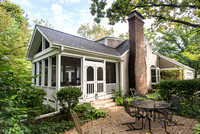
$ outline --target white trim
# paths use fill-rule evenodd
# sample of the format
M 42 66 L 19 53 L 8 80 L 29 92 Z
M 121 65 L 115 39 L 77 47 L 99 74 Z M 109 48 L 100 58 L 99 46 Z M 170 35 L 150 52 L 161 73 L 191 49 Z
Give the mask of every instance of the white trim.
M 45 47 L 46 41 L 45 43 L 45 39 L 42 35 L 42 51 L 46 50 L 45 49 Z
M 52 57 L 48 57 L 48 87 L 51 87 L 52 73 Z
M 117 61 L 115 64 L 116 73 L 115 71 L 116 75 L 116 84 L 119 85 L 119 69 L 118 65 L 119 65 Z
M 183 68 L 160 68 L 160 71 L 171 70 L 183 70 Z
M 57 43 L 53 43 L 54 45 L 63 46 L 64 46 L 64 49 L 71 50 L 73 50 L 77 52 L 84 52 L 88 54 L 88 51 L 91 55 L 92 54 L 98 55 L 102 57 L 102 56 L 111 57 L 119 59 L 120 57 L 121 56 L 116 56 L 108 54 L 97 52 L 92 51 L 79 48 L 72 47 L 70 46 L 62 45 Z
M 50 39 L 37 27 L 35 28 L 41 33 L 44 38 L 45 36 L 45 38 L 48 42 L 52 44 L 54 42 L 50 41 Z
M 103 65 L 103 84 L 104 96 L 106 93 L 106 89 L 107 91 L 106 86 L 106 64 L 107 60 L 105 58 Z
M 42 66 L 41 75 L 41 86 L 44 86 L 45 80 L 45 60 L 43 58 L 42 62 Z
M 44 59 L 45 59 L 52 56 L 57 55 L 55 54 L 59 51 L 55 50 L 53 51 L 52 51 L 49 53 L 47 53 L 43 55 L 42 56 L 37 58 L 32 61 L 32 62 L 36 62 L 41 60 Z
M 126 55 L 130 50 L 129 48 L 128 50 L 124 52 L 121 56 L 121 57 L 125 57 L 123 56 Z
M 123 91 L 124 90 L 123 87 L 124 89 L 123 82 L 123 70 L 124 72 L 123 67 L 123 61 L 121 59 L 120 66 L 120 87 Z
M 44 50 L 39 53 L 35 54 L 33 57 L 33 59 L 35 59 L 41 56 L 49 53 L 50 52 L 56 50 L 52 48 L 48 48 Z
M 36 64 L 34 63 L 32 63 L 32 76 L 36 75 L 35 74 L 35 68 Z M 32 83 L 36 83 L 34 81 L 34 78 L 32 78 Z
M 37 69 L 36 70 L 36 74 L 39 75 L 39 71 L 40 67 L 39 66 L 39 62 L 37 62 L 36 65 Z M 39 86 L 39 76 L 37 76 L 36 81 L 37 85 L 36 83 L 36 86 Z
M 56 94 L 60 89 L 60 79 L 61 65 L 61 55 L 59 52 L 56 56 Z M 56 110 L 58 110 L 58 101 L 56 101 Z
M 83 82 L 82 86 L 83 88 L 82 89 L 83 95 L 83 99 L 85 99 L 86 95 L 85 97 L 86 93 L 86 89 L 87 91 L 86 86 L 87 88 L 86 83 L 86 69 L 85 56 L 83 56 L 82 59 L 82 65 L 83 63 L 82 68 L 82 75 L 81 73 L 82 77 L 82 84 Z

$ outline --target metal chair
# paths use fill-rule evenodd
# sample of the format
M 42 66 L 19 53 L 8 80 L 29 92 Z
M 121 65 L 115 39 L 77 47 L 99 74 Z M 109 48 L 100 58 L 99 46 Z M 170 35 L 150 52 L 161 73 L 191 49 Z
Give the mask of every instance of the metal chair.
M 135 89 L 136 88 L 130 88 L 131 93 L 132 97 L 141 96 L 139 97 L 144 97 L 144 95 L 140 94 L 137 93 Z
M 169 113 L 168 109 L 164 109 L 166 110 L 161 110 L 153 111 L 157 113 L 157 117 L 154 113 L 154 116 L 151 115 L 152 118 L 153 116 L 153 120 L 157 120 L 162 126 L 163 128 L 163 126 L 161 122 L 163 122 L 165 131 L 167 134 L 169 134 L 169 132 L 167 130 L 167 125 L 170 120 L 169 116 L 170 112 Z M 159 109 L 160 106 L 155 104 L 154 105 L 154 109 Z
M 70 111 L 74 124 L 76 129 L 79 134 L 90 134 L 90 131 L 83 131 L 80 126 L 81 126 L 77 115 L 71 108 Z M 101 130 L 100 128 L 100 132 L 91 132 L 91 134 L 103 134 L 102 128 Z
M 127 102 L 124 98 L 123 101 L 123 102 L 126 113 L 128 113 L 131 117 L 135 118 L 135 121 L 134 122 L 130 122 L 124 123 L 121 125 L 126 125 L 130 128 L 127 130 L 126 131 L 136 130 L 140 130 L 143 129 L 143 118 L 145 118 L 143 115 L 143 111 L 142 111 L 139 109 L 137 109 L 133 111 L 130 110 L 130 105 L 129 107 L 128 100 Z M 142 127 L 140 128 L 136 128 L 132 125 L 136 123 L 137 123 L 141 118 L 142 120 Z

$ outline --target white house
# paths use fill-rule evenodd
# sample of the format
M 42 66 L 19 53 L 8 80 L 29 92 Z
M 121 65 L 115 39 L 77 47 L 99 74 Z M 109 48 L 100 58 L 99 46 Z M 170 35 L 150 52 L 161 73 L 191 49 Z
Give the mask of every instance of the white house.
M 81 100 L 86 101 L 105 98 L 110 98 L 113 94 L 114 89 L 120 86 L 124 94 L 129 94 L 129 88 L 134 86 L 139 93 L 146 93 L 148 88 L 149 90 L 152 84 L 157 84 L 160 80 L 160 72 L 164 70 L 170 70 L 179 68 L 184 70 L 183 78 L 193 79 L 195 70 L 178 62 L 162 55 L 158 54 L 153 51 L 143 33 L 143 18 L 136 10 L 129 15 L 129 35 L 130 39 L 128 40 L 112 37 L 106 37 L 93 41 L 65 33 L 52 29 L 38 25 L 36 25 L 31 40 L 26 59 L 32 62 L 32 75 L 41 75 L 38 77 L 33 79 L 32 82 L 36 83 L 36 87 L 45 89 L 47 93 L 44 99 L 46 103 L 56 107 L 57 103 L 55 99 L 56 93 L 62 87 L 70 85 L 80 87 L 83 93 Z M 135 82 L 131 79 L 131 67 L 134 71 Z M 134 63 L 129 61 L 134 58 Z M 135 57 L 131 57 L 131 51 Z M 145 87 L 140 89 L 141 86 Z

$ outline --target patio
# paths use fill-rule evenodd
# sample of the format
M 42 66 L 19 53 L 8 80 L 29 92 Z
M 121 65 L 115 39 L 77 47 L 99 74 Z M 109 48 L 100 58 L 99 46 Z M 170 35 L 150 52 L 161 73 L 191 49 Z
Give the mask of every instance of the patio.
M 133 121 L 133 118 L 128 115 L 125 111 L 123 106 L 114 106 L 103 109 L 107 112 L 107 117 L 96 120 L 86 123 L 83 126 L 82 124 L 82 129 L 85 131 L 89 130 L 92 134 L 97 133 L 102 129 L 103 130 L 103 134 L 134 134 L 144 134 L 149 133 L 148 124 L 146 125 L 145 129 L 141 130 L 129 131 L 125 131 L 129 128 L 125 125 L 121 125 L 122 123 L 129 122 Z M 170 134 L 191 134 L 193 133 L 192 130 L 195 124 L 197 124 L 197 121 L 196 123 L 195 119 L 184 118 L 180 116 L 173 116 L 173 119 L 180 124 L 184 124 L 183 125 L 177 126 L 167 126 L 167 129 Z M 159 134 L 163 133 L 164 134 L 165 132 L 161 125 L 157 122 L 152 122 L 152 132 L 155 134 Z M 65 134 L 78 134 L 74 128 L 73 130 L 65 132 Z M 135 127 L 140 127 L 141 125 L 141 120 L 139 123 L 135 124 Z

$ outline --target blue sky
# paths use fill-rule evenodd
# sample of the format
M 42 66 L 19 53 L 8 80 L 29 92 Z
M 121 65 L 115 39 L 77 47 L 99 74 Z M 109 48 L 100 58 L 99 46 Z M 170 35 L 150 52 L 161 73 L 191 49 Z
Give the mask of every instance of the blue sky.
M 90 14 L 90 4 L 91 4 L 90 0 L 9 0 L 12 2 L 20 6 L 25 12 L 28 15 L 29 21 L 33 28 L 34 25 L 33 20 L 38 19 L 38 20 L 42 19 L 53 25 L 54 29 L 62 31 L 70 34 L 77 35 L 77 31 L 81 24 L 88 23 L 92 24 L 93 22 L 94 17 Z M 105 19 L 101 21 L 101 25 L 102 25 L 107 28 L 113 27 L 115 32 L 114 36 L 118 36 L 120 33 L 124 33 L 128 31 L 128 23 L 119 23 L 114 26 L 112 26 L 108 25 L 108 19 Z M 108 6 L 110 6 L 112 2 L 112 0 L 108 0 Z M 151 25 L 146 23 L 144 27 L 148 27 Z

